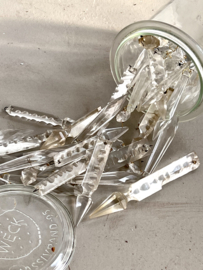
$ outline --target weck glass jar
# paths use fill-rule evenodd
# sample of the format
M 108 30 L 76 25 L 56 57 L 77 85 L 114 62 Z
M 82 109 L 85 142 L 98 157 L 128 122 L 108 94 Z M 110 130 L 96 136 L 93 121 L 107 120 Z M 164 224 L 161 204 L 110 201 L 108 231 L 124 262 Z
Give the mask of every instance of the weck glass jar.
M 68 268 L 68 265 L 73 254 L 75 239 L 73 223 L 70 214 L 66 208 L 56 197 L 51 194 L 41 197 L 33 192 L 34 188 L 31 186 L 25 187 L 22 185 L 2 185 L 0 188 L 0 267 L 1 270 L 50 270 L 64 270 Z
M 183 109 L 179 111 L 180 121 L 186 121 L 191 120 L 197 116 L 203 111 L 203 104 L 202 106 L 203 97 L 203 50 L 192 38 L 185 33 L 179 29 L 171 25 L 164 23 L 156 21 L 148 20 L 150 21 L 142 21 L 134 23 L 126 27 L 119 32 L 114 41 L 111 48 L 110 55 L 110 65 L 112 74 L 115 81 L 118 85 L 122 81 L 121 78 L 124 72 L 130 64 L 134 64 L 133 63 L 139 55 L 142 48 L 134 47 L 133 44 L 136 37 L 148 35 L 152 35 L 164 38 L 169 40 L 178 45 L 189 57 L 193 62 L 199 75 L 199 87 L 198 92 L 195 98 L 191 97 L 191 101 L 188 107 L 188 103 L 187 106 L 183 104 Z

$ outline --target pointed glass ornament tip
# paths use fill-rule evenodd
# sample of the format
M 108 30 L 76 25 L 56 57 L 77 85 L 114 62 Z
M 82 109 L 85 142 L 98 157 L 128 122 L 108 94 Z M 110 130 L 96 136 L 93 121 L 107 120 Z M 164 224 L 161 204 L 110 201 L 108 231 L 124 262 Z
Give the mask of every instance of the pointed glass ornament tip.
M 125 126 L 123 127 L 112 128 L 106 129 L 104 130 L 102 136 L 103 134 L 104 139 L 109 140 L 113 142 L 114 142 L 120 137 L 128 131 L 129 129 L 129 128 Z
M 74 222 L 75 226 L 78 226 L 81 221 L 86 214 L 89 210 L 91 207 L 93 203 L 91 197 L 86 196 L 82 194 L 80 195 L 78 195 L 77 198 L 75 208 L 74 218 Z
M 119 192 L 114 192 L 106 199 L 91 213 L 89 217 L 92 219 L 95 218 L 110 214 L 120 211 L 124 210 L 127 208 L 127 204 L 128 202 L 127 198 L 123 193 Z

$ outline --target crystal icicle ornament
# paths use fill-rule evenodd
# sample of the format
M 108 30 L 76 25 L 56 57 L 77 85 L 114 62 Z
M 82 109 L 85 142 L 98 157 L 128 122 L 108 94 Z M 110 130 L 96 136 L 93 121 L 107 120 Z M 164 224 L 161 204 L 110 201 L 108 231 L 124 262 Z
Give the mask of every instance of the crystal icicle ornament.
M 117 171 L 113 172 L 108 172 L 102 173 L 101 179 L 100 180 L 99 185 L 106 186 L 125 186 L 133 183 L 140 179 L 140 174 L 124 171 Z M 84 177 L 84 174 L 83 174 L 76 176 L 77 177 L 71 179 L 70 181 L 59 187 L 62 191 L 64 188 L 65 190 L 66 184 L 69 188 L 70 184 L 77 185 L 81 185 Z M 18 180 L 20 180 L 20 175 L 16 175 L 12 174 L 11 175 L 7 174 L 4 174 L 3 177 L 5 176 L 9 176 L 9 182 L 12 183 L 22 183 Z M 39 173 L 36 180 L 39 181 L 43 181 L 46 179 L 43 177 L 39 177 Z M 6 180 L 8 177 L 4 179 Z
M 42 113 L 26 109 L 26 110 L 15 106 L 11 106 L 11 105 L 9 106 L 4 108 L 5 112 L 14 117 L 24 118 L 31 121 L 32 120 L 36 122 L 40 122 L 54 126 L 61 126 L 66 127 L 66 123 L 68 124 L 73 122 L 75 121 L 67 117 L 63 120 L 59 118 L 52 115 L 46 115 Z
M 95 147 L 82 183 L 82 186 L 83 190 L 82 194 L 77 197 L 76 205 L 76 209 L 74 219 L 75 225 L 77 226 L 80 222 L 93 203 L 91 197 L 93 193 L 98 187 L 103 171 L 111 149 L 112 143 L 112 142 L 99 139 L 98 139 L 96 143 Z
M 35 192 L 37 192 L 40 196 L 45 195 L 60 186 L 69 181 L 73 178 L 80 174 L 81 174 L 86 170 L 87 166 L 87 160 L 85 159 L 80 161 L 79 161 L 65 166 L 60 169 L 54 173 L 53 173 L 48 177 L 34 186 L 35 188 Z
M 153 172 L 156 168 L 164 154 L 173 140 L 177 131 L 179 124 L 179 120 L 178 116 L 174 116 L 171 120 L 168 120 L 167 124 L 160 134 L 159 135 L 151 154 L 144 170 L 144 175 L 149 174 Z
M 138 40 L 140 45 L 142 46 L 146 49 L 152 49 L 156 48 L 160 46 L 160 41 L 159 39 L 155 37 L 150 35 L 145 35 L 147 36 L 141 36 Z
M 18 135 L 18 138 L 0 143 L 0 156 L 4 156 L 4 155 L 18 152 L 30 149 L 35 148 L 39 146 L 50 136 L 51 132 L 52 131 L 48 131 L 46 132 L 38 135 L 32 136 L 22 136 L 21 139 Z
M 56 153 L 61 151 L 64 150 L 64 147 L 59 147 L 61 148 L 57 148 L 48 150 L 42 150 L 34 151 L 23 156 L 4 163 L 0 164 L 0 174 L 9 172 L 14 171 L 21 170 L 26 168 L 33 167 L 40 165 L 45 164 L 53 160 L 53 158 Z
M 60 167 L 65 165 L 77 159 L 81 159 L 82 158 L 86 155 L 86 151 L 89 150 L 93 149 L 95 145 L 98 138 L 98 136 L 95 136 L 83 141 L 82 142 L 72 146 L 65 150 L 55 155 L 54 158 L 55 165 L 56 167 Z M 101 131 L 100 137 L 101 137 L 105 140 L 109 140 L 114 141 L 118 139 L 121 136 L 128 131 L 129 128 L 125 127 L 117 127 L 119 128 L 115 128 L 105 129 L 102 133 Z
M 167 103 L 171 96 L 173 92 L 173 90 L 174 89 L 170 88 L 166 90 L 165 95 L 158 101 L 150 105 L 149 109 L 148 109 L 143 118 L 139 126 L 139 128 L 141 136 L 142 137 L 146 138 L 153 130 L 159 118 L 165 119 L 165 117 L 167 109 Z
M 130 145 L 123 147 L 116 151 L 111 152 L 108 159 L 105 167 L 105 171 L 108 171 L 117 169 L 124 166 L 130 162 L 133 162 L 147 155 L 150 148 L 146 139 L 141 139 L 143 140 L 132 142 Z
M 147 77 L 147 70 L 143 70 L 138 81 L 137 82 L 134 86 L 131 93 L 127 107 L 127 111 L 130 115 L 133 112 L 140 103 L 140 101 L 142 97 L 146 91 L 147 88 L 150 82 Z M 119 122 L 118 119 L 117 121 Z
M 123 107 L 127 97 L 126 98 L 126 95 L 119 98 L 109 102 L 107 105 L 98 115 L 83 131 L 77 138 L 78 141 L 82 141 L 92 136 L 104 126 L 111 121 L 122 108 Z
M 129 129 L 124 127 L 125 128 L 113 128 L 104 130 L 97 140 L 85 175 L 82 182 L 83 193 L 77 197 L 76 205 L 75 220 L 76 227 L 80 222 L 85 214 L 89 209 L 92 203 L 91 194 L 96 190 L 98 186 L 108 157 L 111 150 L 112 145 L 119 137 L 125 133 Z
M 167 120 L 162 119 L 157 122 L 153 133 L 153 140 L 155 140 L 163 130 L 169 124 L 168 120 L 172 119 L 177 111 L 177 109 L 184 91 L 187 85 L 189 79 L 190 73 L 190 71 L 185 70 L 182 75 L 176 86 L 170 99 L 167 105 L 167 109 L 166 116 Z
M 171 119 L 174 115 L 177 109 L 178 105 L 179 104 L 184 91 L 188 82 L 190 76 L 190 72 L 186 70 L 184 70 L 182 75 L 180 79 L 175 87 L 175 91 L 173 93 L 167 105 L 168 119 Z
M 94 218 L 113 213 L 120 211 L 125 210 L 129 201 L 133 200 L 137 201 L 141 201 L 146 198 L 161 190 L 163 185 L 175 180 L 180 177 L 198 168 L 200 164 L 198 156 L 193 152 L 185 156 L 152 174 L 138 181 L 130 186 L 128 192 L 124 193 L 119 192 L 115 192 L 112 194 L 104 201 L 91 213 L 90 218 Z

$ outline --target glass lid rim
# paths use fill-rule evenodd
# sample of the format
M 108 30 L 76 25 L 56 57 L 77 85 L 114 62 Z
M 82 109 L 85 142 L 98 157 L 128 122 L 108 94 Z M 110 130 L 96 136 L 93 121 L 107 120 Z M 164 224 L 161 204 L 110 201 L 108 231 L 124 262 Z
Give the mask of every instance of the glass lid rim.
M 61 242 L 59 246 L 57 251 L 56 256 L 52 257 L 50 264 L 46 265 L 42 269 L 64 270 L 65 268 L 70 262 L 73 256 L 75 248 L 75 229 L 72 217 L 69 211 L 66 207 L 57 197 L 52 194 L 48 194 L 43 196 L 38 195 L 33 193 L 34 187 L 32 186 L 25 186 L 21 184 L 6 184 L 4 185 L 0 185 L 0 195 L 6 196 L 8 192 L 8 196 L 19 191 L 18 195 L 32 195 L 36 200 L 39 199 L 39 202 L 48 204 L 48 205 L 58 216 L 58 224 L 60 224 L 63 230 L 62 235 Z M 63 255 L 61 258 L 60 265 L 57 265 L 58 258 L 63 253 Z M 64 233 L 70 230 L 70 235 L 68 239 Z M 65 253 L 63 252 L 64 248 L 67 249 Z

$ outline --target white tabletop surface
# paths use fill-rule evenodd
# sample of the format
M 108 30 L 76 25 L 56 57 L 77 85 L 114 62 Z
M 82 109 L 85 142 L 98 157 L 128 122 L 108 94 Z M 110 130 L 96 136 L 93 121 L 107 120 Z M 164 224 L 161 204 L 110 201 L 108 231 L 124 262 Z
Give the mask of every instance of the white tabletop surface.
M 18 106 L 42 111 L 63 117 L 68 116 L 75 119 L 99 106 L 104 106 L 108 100 L 115 86 L 109 67 L 109 51 L 113 40 L 118 32 L 124 27 L 133 22 L 150 18 L 166 5 L 168 0 L 130 0 L 126 1 L 107 0 L 103 1 L 93 0 L 68 0 L 2 0 L 0 10 L 0 109 L 10 104 Z M 68 269 L 75 270 L 203 270 L 203 264 L 203 196 L 202 166 L 198 170 L 164 187 L 163 191 L 138 204 L 131 202 L 127 210 L 101 218 L 90 220 L 86 218 L 79 226 L 76 233 L 77 237 L 76 251 Z M 203 118 L 200 117 L 190 122 L 182 123 L 170 148 L 167 152 L 161 164 L 162 166 L 193 151 L 197 152 L 201 160 L 203 160 Z M 39 126 L 20 120 L 12 120 L 1 111 L 1 128 L 36 128 L 41 130 Z M 115 190 L 100 188 L 94 195 L 94 200 L 99 202 Z

